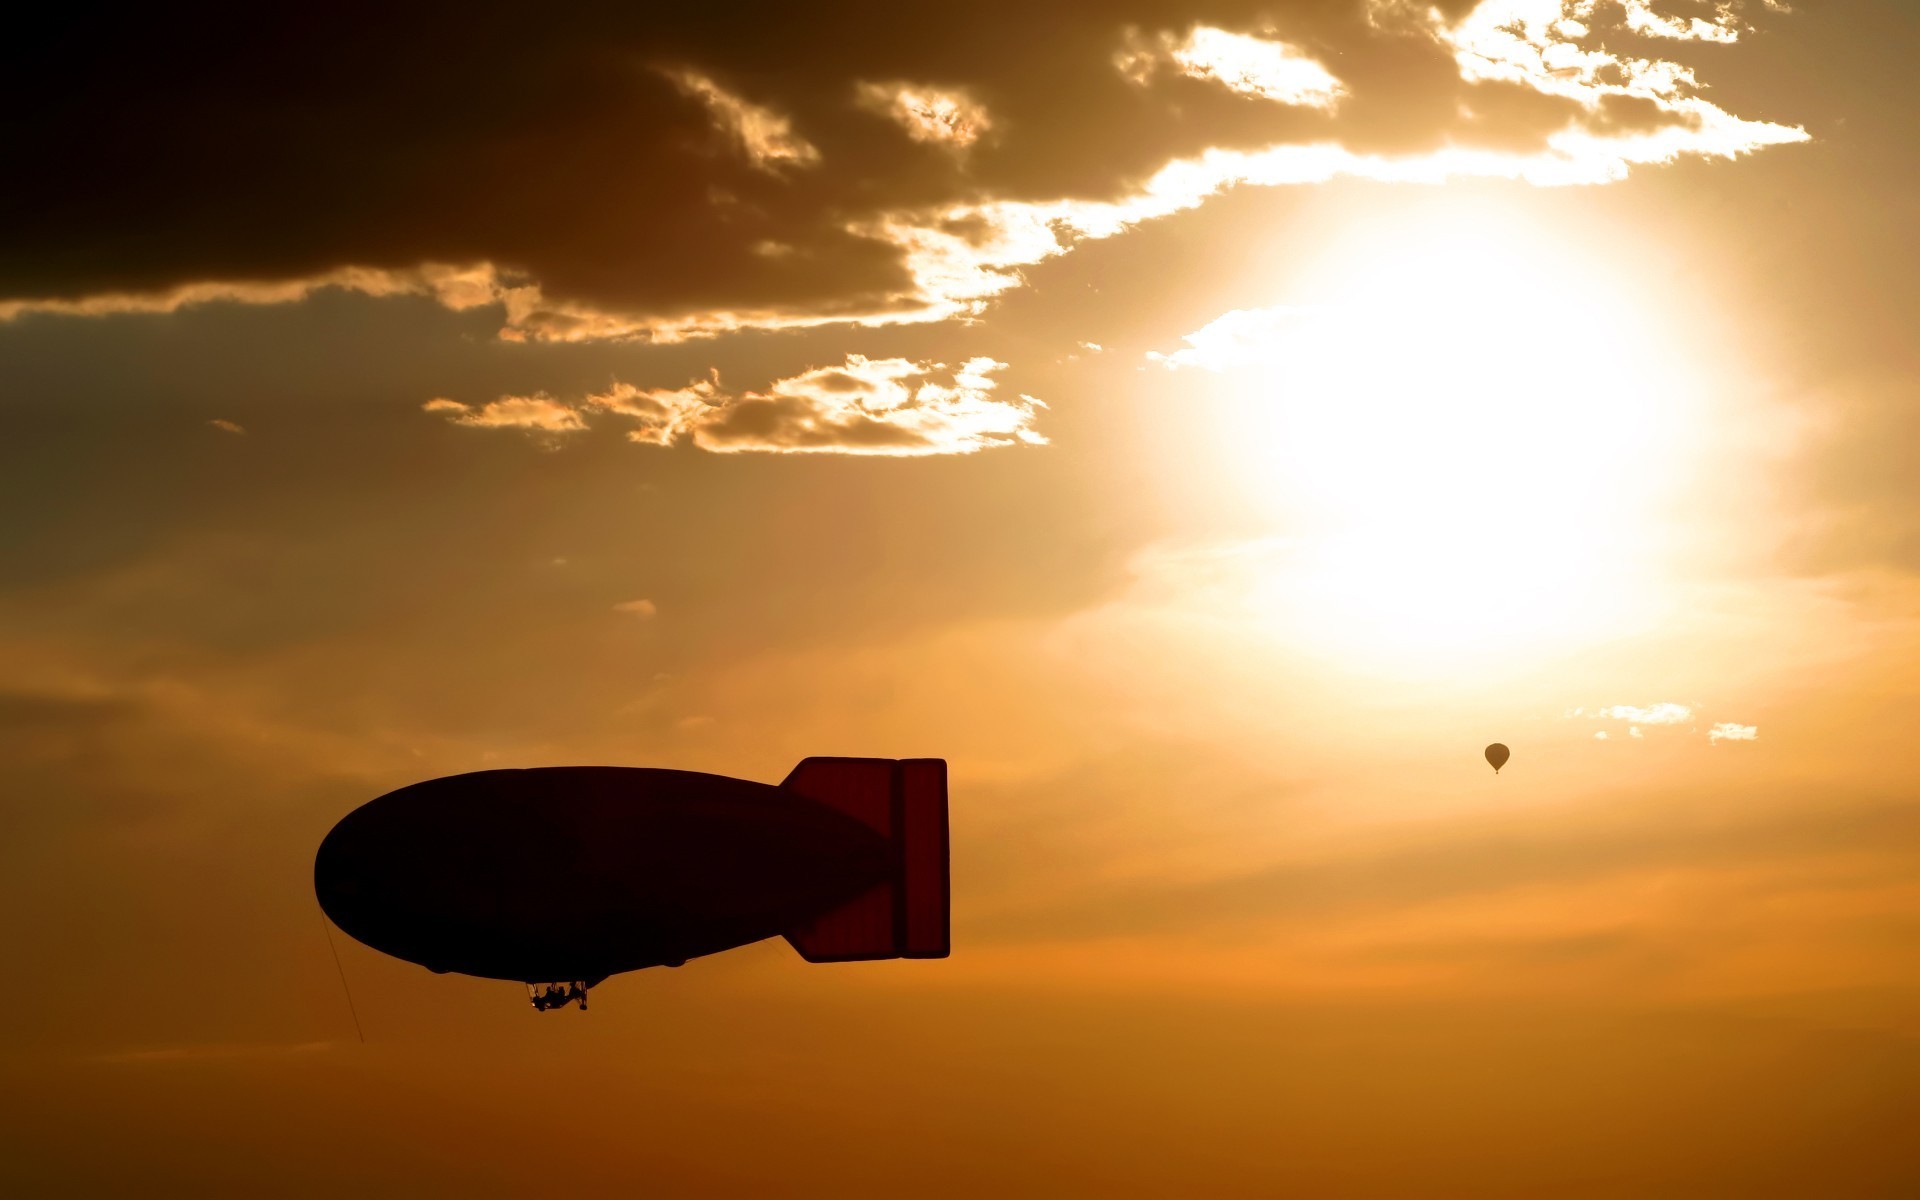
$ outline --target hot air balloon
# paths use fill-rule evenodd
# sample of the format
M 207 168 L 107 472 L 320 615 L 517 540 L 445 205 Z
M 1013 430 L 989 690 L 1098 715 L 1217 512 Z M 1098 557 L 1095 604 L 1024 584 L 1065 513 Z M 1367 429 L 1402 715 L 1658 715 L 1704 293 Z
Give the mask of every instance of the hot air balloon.
M 1497 774 L 1510 758 L 1510 751 L 1506 745 L 1499 743 L 1495 743 L 1486 747 L 1484 754 L 1486 759 Z

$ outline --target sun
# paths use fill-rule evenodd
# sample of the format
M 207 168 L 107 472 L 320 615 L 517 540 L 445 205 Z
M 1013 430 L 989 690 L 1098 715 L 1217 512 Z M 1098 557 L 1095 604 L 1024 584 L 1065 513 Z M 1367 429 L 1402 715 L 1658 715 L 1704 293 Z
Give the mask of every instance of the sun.
M 1446 221 L 1344 247 L 1302 271 L 1287 303 L 1241 317 L 1239 355 L 1221 404 L 1217 448 L 1241 496 L 1270 524 L 1278 547 L 1259 601 L 1272 617 L 1308 634 L 1338 655 L 1378 654 L 1402 663 L 1445 663 L 1486 650 L 1603 633 L 1627 620 L 1648 594 L 1647 564 L 1695 443 L 1700 404 L 1682 361 L 1630 287 L 1567 246 L 1505 221 Z

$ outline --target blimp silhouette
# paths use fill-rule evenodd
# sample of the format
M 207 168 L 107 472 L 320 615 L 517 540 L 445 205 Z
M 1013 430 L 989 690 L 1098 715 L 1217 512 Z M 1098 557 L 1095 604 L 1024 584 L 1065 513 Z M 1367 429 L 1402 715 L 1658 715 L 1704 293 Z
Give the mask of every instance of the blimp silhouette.
M 777 786 L 702 773 L 652 768 L 560 767 L 484 771 L 419 782 L 384 795 L 347 814 L 324 839 L 315 857 L 314 886 L 323 911 L 340 929 L 371 948 L 431 969 L 526 983 L 536 1009 L 586 1002 L 586 989 L 617 973 L 665 966 L 781 935 L 810 963 L 945 957 L 950 953 L 947 788 L 945 760 L 816 757 L 804 760 Z

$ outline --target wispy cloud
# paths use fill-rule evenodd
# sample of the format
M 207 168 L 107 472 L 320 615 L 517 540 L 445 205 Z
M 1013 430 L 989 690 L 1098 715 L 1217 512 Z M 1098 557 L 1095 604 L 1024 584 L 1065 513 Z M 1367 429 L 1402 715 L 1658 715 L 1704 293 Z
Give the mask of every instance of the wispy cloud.
M 964 91 L 898 82 L 877 83 L 863 82 L 856 87 L 857 100 L 862 106 L 895 122 L 915 141 L 938 144 L 961 150 L 971 146 L 993 126 L 985 108 Z
M 1258 361 L 1266 356 L 1274 339 L 1313 309 L 1293 306 L 1278 306 L 1265 308 L 1229 311 L 1195 332 L 1184 335 L 1185 348 L 1168 353 L 1148 352 L 1147 358 L 1171 370 L 1192 367 L 1217 372 L 1229 370 Z
M 1626 705 L 1616 705 L 1598 710 L 1596 715 L 1641 725 L 1675 725 L 1692 720 L 1693 710 L 1691 706 L 1670 702 L 1661 702 L 1645 707 Z
M 223 418 L 216 418 L 208 421 L 208 425 L 217 430 L 235 435 L 246 435 L 246 430 L 239 423 Z
M 97 317 L 127 314 L 161 314 L 213 303 L 272 305 L 301 302 L 322 291 L 338 290 L 376 297 L 425 296 L 456 312 L 506 301 L 512 288 L 491 263 L 470 264 L 425 263 L 411 268 L 391 269 L 349 266 L 308 276 L 276 280 L 207 280 L 157 290 L 104 292 L 84 297 L 0 300 L 0 322 L 31 314 Z
M 1610 720 L 1628 723 L 1627 735 L 1635 739 L 1645 739 L 1647 728 L 1672 728 L 1693 723 L 1699 719 L 1698 706 L 1669 702 L 1659 702 L 1645 706 L 1615 705 L 1592 708 L 1576 708 L 1567 713 L 1568 717 L 1585 717 L 1592 720 Z M 1750 741 L 1758 739 L 1757 726 L 1729 722 L 1714 722 L 1706 734 L 1710 743 L 1716 744 L 1722 741 Z M 1609 740 L 1609 732 L 1603 729 L 1593 734 L 1597 740 Z
M 850 355 L 839 365 L 816 368 L 772 382 L 764 390 L 727 394 L 714 376 L 679 389 L 648 389 L 621 382 L 570 407 L 547 396 L 503 397 L 477 409 L 447 399 L 430 401 L 427 410 L 454 413 L 453 420 L 463 425 L 568 432 L 586 428 L 590 416 L 606 415 L 632 422 L 626 437 L 636 443 L 663 446 L 686 442 L 715 453 L 825 453 L 900 456 L 966 454 L 998 446 L 1045 444 L 1046 439 L 1031 426 L 1044 404 L 1035 397 L 999 398 L 993 376 L 1007 365 L 987 358 L 973 358 L 953 368 L 938 362 Z
M 1624 10 L 1626 25 L 1636 32 L 1648 36 L 1679 40 L 1695 40 L 1728 43 L 1737 41 L 1741 32 L 1735 13 L 1735 5 L 1724 0 L 1718 4 L 1712 17 L 1691 16 L 1684 18 L 1665 15 L 1656 11 L 1650 0 L 1620 0 Z M 1591 0 L 1576 9 L 1576 13 L 1591 13 L 1595 6 Z
M 705 106 L 717 125 L 733 139 L 752 165 L 775 174 L 787 168 L 816 166 L 822 159 L 817 148 L 794 132 L 787 117 L 768 108 L 755 104 L 724 89 L 704 74 L 688 68 L 673 68 L 662 72 L 671 82 Z
M 1236 93 L 1288 105 L 1332 110 L 1347 91 L 1341 81 L 1305 51 L 1286 42 L 1199 25 L 1181 39 L 1165 32 L 1150 38 L 1134 31 L 1127 46 L 1114 59 L 1119 70 L 1134 82 L 1145 85 L 1163 70 L 1217 83 Z
M 1807 134 L 1798 127 L 1737 118 L 1701 95 L 1703 87 L 1690 69 L 1672 61 L 1631 57 L 1615 51 L 1596 22 L 1602 11 L 1598 1 L 1484 0 L 1458 21 L 1449 24 L 1433 9 L 1426 14 L 1431 34 L 1453 50 L 1463 80 L 1509 82 L 1577 103 L 1586 117 L 1547 139 L 1551 148 L 1575 162 L 1608 163 L 1622 176 L 1629 164 L 1669 162 L 1681 156 L 1734 157 L 1763 147 L 1807 141 Z M 1637 32 L 1667 37 L 1731 41 L 1737 36 L 1728 7 L 1722 6 L 1715 21 L 1685 23 L 1659 16 L 1646 0 L 1629 0 L 1624 7 L 1626 26 Z
M 576 432 L 586 429 L 586 424 L 577 411 L 544 394 L 527 396 L 504 396 L 476 408 L 445 397 L 429 400 L 422 407 L 426 412 L 446 414 L 449 421 L 455 424 L 474 428 L 527 430 L 552 434 Z

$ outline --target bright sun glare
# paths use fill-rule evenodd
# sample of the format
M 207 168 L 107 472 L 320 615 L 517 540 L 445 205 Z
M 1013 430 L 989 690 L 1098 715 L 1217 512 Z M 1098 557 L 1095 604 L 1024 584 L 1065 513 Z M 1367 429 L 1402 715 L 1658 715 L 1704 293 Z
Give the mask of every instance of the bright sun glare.
M 1221 440 L 1242 492 L 1273 524 L 1276 540 L 1253 588 L 1261 612 L 1344 657 L 1378 653 L 1404 665 L 1435 665 L 1468 654 L 1578 640 L 1620 629 L 1650 598 L 1646 565 L 1686 464 L 1700 405 L 1681 365 L 1633 295 L 1590 260 L 1527 231 L 1481 221 L 1380 240 L 1359 251 L 1335 251 L 1303 275 L 1293 304 L 1261 314 L 1266 327 L 1234 371 Z

